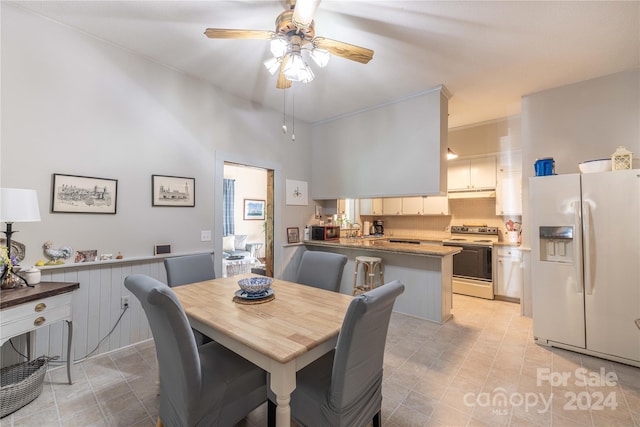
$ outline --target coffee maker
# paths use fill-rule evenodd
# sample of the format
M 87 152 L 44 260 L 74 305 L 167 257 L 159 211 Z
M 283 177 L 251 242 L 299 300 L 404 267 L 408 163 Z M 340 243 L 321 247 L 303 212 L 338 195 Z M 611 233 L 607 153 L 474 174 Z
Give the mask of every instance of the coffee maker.
M 375 234 L 383 235 L 384 233 L 383 220 L 374 220 L 373 225 L 375 231 L 374 235 Z

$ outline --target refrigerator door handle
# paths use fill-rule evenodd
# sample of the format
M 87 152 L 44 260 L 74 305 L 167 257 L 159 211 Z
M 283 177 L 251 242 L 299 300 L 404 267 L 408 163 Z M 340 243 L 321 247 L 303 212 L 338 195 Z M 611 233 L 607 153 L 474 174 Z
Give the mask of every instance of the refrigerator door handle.
M 582 235 L 584 256 L 583 257 L 585 293 L 591 296 L 593 293 L 593 281 L 591 275 L 591 268 L 590 256 L 591 252 L 590 237 L 590 204 L 587 202 L 583 202 L 583 231 Z
M 576 260 L 575 264 L 576 268 L 576 279 L 575 281 L 576 291 L 578 294 L 582 293 L 583 285 L 583 263 L 582 254 L 576 254 L 579 256 L 573 256 Z M 581 214 L 581 206 L 580 202 L 573 202 L 574 216 L 574 224 L 578 225 L 582 223 Z M 578 231 L 576 226 L 575 235 L 575 247 L 574 251 L 580 250 L 578 249 L 582 247 L 581 237 L 580 237 L 582 233 Z
M 639 330 L 640 328 L 640 318 L 639 318 L 635 320 L 635 323 Z

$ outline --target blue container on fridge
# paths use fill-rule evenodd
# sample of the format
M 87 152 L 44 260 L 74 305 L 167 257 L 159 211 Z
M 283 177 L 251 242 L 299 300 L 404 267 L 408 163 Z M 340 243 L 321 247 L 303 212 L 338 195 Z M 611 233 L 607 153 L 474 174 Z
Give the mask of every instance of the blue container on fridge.
M 542 158 L 536 160 L 534 164 L 535 176 L 540 176 L 555 175 L 555 162 L 553 158 Z

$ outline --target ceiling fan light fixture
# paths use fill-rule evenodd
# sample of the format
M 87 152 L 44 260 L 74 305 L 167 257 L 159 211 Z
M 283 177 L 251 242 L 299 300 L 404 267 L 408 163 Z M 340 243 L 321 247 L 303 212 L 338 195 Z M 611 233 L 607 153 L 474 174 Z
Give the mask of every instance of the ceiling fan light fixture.
M 273 55 L 277 58 L 282 57 L 287 53 L 289 47 L 287 41 L 281 38 L 273 38 L 270 43 L 270 50 Z
M 305 62 L 299 52 L 292 52 L 284 68 L 283 73 L 288 80 L 302 82 L 306 83 L 312 81 L 314 78 L 313 72 L 311 70 Z
M 273 57 L 263 62 L 265 63 L 264 64 L 267 69 L 271 75 L 274 75 L 279 69 L 281 65 L 282 59 L 282 57 Z
M 319 67 L 325 67 L 328 63 L 331 55 L 329 51 L 325 49 L 314 47 L 309 54 L 310 56 Z

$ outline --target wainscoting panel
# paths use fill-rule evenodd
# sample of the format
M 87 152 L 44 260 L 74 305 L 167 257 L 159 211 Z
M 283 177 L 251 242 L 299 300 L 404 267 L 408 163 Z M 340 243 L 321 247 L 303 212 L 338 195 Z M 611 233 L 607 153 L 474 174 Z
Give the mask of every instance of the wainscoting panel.
M 125 260 L 63 265 L 42 269 L 42 281 L 78 282 L 81 286 L 75 293 L 73 310 L 73 336 L 74 360 L 78 360 L 118 349 L 152 337 L 146 316 L 139 302 L 124 286 L 124 278 L 131 274 L 144 274 L 166 283 L 166 274 L 162 258 L 152 257 L 129 261 Z M 47 355 L 51 357 L 60 356 L 56 362 L 52 361 L 52 366 L 66 361 L 67 335 L 67 322 L 57 322 L 51 325 L 40 328 L 35 332 L 35 356 Z M 22 361 L 20 357 L 12 348 L 8 341 L 2 346 L 1 357 L 1 366 L 7 366 Z M 26 337 L 22 336 L 11 339 L 20 352 L 26 352 Z M 129 295 L 129 307 L 125 312 L 121 308 L 121 296 Z

